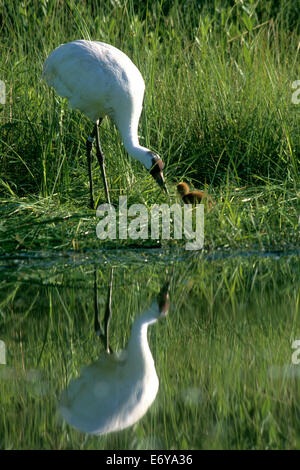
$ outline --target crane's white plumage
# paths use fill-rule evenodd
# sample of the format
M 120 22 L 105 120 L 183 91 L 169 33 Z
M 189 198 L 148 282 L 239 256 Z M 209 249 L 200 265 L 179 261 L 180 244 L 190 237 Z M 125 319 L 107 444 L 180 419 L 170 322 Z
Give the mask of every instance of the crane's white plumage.
M 127 55 L 111 45 L 95 41 L 78 40 L 73 42 L 61 45 L 52 52 L 44 63 L 43 72 L 43 77 L 49 85 L 54 87 L 58 94 L 68 99 L 72 107 L 80 110 L 94 122 L 107 115 L 112 119 L 118 128 L 126 149 L 130 155 L 139 160 L 149 171 L 154 163 L 153 158 L 155 154 L 139 144 L 138 135 L 138 125 L 142 108 L 145 86 L 143 78 L 140 72 Z

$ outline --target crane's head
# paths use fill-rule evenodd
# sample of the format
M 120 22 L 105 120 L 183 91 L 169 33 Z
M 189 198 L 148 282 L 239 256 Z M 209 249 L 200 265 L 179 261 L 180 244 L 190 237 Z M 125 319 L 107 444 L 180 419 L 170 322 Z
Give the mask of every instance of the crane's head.
M 163 173 L 164 164 L 159 155 L 158 155 L 153 152 L 151 152 L 152 162 L 152 166 L 149 171 L 152 176 L 158 184 L 162 189 L 164 193 L 168 195 L 168 191 L 165 182 L 164 178 Z

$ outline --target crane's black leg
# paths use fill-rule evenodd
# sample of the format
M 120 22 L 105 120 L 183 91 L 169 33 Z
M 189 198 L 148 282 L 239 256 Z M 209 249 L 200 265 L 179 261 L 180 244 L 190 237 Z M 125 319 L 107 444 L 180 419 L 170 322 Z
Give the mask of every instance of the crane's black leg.
M 99 164 L 101 169 L 104 185 L 106 196 L 107 201 L 110 205 L 110 197 L 107 182 L 106 176 L 104 159 L 104 155 L 101 148 L 99 132 L 99 128 L 101 124 L 102 120 L 102 118 L 100 118 L 95 126 L 96 128 L 96 153 Z
M 97 132 L 97 125 L 95 124 L 91 135 L 87 138 L 86 145 L 87 158 L 88 166 L 89 183 L 90 193 L 90 206 L 93 210 L 94 208 L 93 187 L 92 174 L 92 170 L 91 166 L 92 160 L 92 156 L 91 154 L 93 143 L 94 138 Z

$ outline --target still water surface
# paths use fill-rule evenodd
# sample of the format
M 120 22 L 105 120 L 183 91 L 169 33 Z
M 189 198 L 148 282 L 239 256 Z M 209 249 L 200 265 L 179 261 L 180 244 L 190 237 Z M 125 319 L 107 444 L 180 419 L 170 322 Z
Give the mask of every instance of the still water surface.
M 219 253 L 204 255 L 150 250 L 146 252 L 132 251 L 98 253 L 50 255 L 34 253 L 16 258 L 5 257 L 0 260 L 0 439 L 1 449 L 129 449 L 300 448 L 300 347 L 298 357 L 296 341 L 300 339 L 299 310 L 299 253 Z

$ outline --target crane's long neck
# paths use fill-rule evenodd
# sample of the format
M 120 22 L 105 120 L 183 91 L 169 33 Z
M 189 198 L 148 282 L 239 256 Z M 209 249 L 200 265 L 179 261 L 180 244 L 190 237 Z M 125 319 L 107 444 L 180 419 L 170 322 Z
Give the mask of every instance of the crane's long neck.
M 148 171 L 153 165 L 153 156 L 148 148 L 144 147 L 139 144 L 138 131 L 138 119 L 134 118 L 128 120 L 124 118 L 122 119 L 114 119 L 117 126 L 121 135 L 125 148 L 129 155 L 138 160 L 145 166 Z
M 133 325 L 129 342 L 127 348 L 128 355 L 132 355 L 135 359 L 135 366 L 143 368 L 148 367 L 154 367 L 154 363 L 151 351 L 149 347 L 147 336 L 147 331 L 149 325 L 156 322 L 158 318 L 159 314 L 159 310 L 157 302 L 153 302 L 151 306 L 139 317 L 135 320 Z

